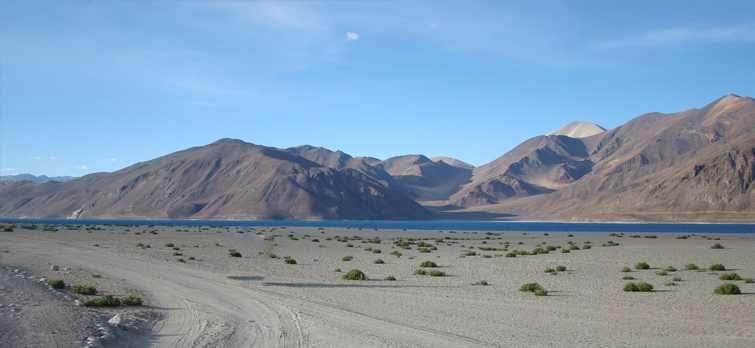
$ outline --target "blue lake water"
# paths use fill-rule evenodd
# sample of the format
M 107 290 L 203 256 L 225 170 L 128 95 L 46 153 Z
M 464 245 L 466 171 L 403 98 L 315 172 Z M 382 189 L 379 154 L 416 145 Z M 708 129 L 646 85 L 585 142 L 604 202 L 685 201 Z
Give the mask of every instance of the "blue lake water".
M 73 225 L 96 224 L 154 225 L 193 226 L 228 226 L 251 227 L 277 227 L 281 226 L 300 227 L 335 227 L 360 229 L 400 230 L 404 229 L 450 231 L 501 231 L 582 232 L 597 232 L 636 233 L 640 232 L 663 233 L 755 233 L 755 224 L 671 224 L 621 223 L 564 223 L 542 222 L 486 222 L 464 221 L 241 221 L 219 220 L 91 220 L 79 219 L 75 220 L 57 219 L 0 219 L 0 222 L 48 224 L 69 224 Z

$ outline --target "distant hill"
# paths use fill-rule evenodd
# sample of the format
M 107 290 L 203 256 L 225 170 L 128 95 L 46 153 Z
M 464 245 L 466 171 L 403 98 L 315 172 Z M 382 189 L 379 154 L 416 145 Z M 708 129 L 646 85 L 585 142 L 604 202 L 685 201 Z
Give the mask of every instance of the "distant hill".
M 574 122 L 544 136 L 532 137 L 488 164 L 475 167 L 453 158 L 406 155 L 381 160 L 373 157 L 353 157 L 343 152 L 305 145 L 281 150 L 226 138 L 209 145 L 184 150 L 111 173 L 96 173 L 66 182 L 0 181 L 0 217 L 79 218 L 249 219 L 373 219 L 377 220 L 462 219 L 513 219 L 569 221 L 755 222 L 755 99 L 728 95 L 704 107 L 671 114 L 647 113 L 608 131 L 592 123 Z
M 44 175 L 36 176 L 29 174 L 16 174 L 14 175 L 0 176 L 0 181 L 13 182 L 25 180 L 36 182 L 40 183 L 49 181 L 64 182 L 72 180 L 76 178 L 72 176 L 66 176 L 48 177 Z
M 311 219 L 416 220 L 433 218 L 433 214 L 406 196 L 352 169 L 335 170 L 279 149 L 261 146 L 230 139 L 224 139 L 209 145 L 188 149 L 149 161 L 137 164 L 113 173 L 96 173 L 63 183 L 54 182 L 38 183 L 24 181 L 0 185 L 0 217 L 26 218 L 217 219 Z

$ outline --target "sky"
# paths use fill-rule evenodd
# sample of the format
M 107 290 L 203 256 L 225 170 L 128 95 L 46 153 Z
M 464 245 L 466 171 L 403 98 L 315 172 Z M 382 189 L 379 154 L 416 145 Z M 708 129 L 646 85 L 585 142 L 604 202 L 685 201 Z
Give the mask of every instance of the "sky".
M 381 159 L 410 154 L 453 157 L 477 166 L 490 162 L 529 138 L 548 133 L 572 121 L 594 122 L 610 130 L 648 112 L 672 113 L 704 106 L 727 94 L 755 97 L 755 1 L 147 1 L 0 1 L 0 175 L 27 174 L 55 176 L 110 172 L 194 146 L 202 146 L 223 138 L 234 138 L 260 145 L 283 148 L 306 144 Z

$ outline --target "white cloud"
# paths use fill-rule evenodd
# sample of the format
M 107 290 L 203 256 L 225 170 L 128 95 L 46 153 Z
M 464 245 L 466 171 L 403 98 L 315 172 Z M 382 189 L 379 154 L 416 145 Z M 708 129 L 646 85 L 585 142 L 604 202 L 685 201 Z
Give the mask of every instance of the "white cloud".
M 359 34 L 358 34 L 354 32 L 347 32 L 346 35 L 346 41 L 354 41 L 359 39 L 360 38 Z
M 56 160 L 60 158 L 56 157 L 53 157 L 55 156 L 49 158 L 52 160 Z
M 74 168 L 78 169 L 82 169 L 86 170 L 90 169 L 90 167 L 85 165 L 80 165 L 82 166 L 77 166 Z
M 17 169 L 11 168 L 0 168 L 0 171 L 14 171 Z
M 30 156 L 26 158 L 31 159 L 40 160 L 44 160 L 47 158 L 39 156 L 34 157 L 36 156 Z
M 108 159 L 106 157 L 105 161 L 113 162 L 118 160 L 116 158 L 112 158 Z

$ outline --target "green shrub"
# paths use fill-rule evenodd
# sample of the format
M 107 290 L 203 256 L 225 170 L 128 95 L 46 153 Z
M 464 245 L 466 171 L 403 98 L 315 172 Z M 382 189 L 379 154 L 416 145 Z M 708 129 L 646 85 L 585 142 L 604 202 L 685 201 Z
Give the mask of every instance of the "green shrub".
M 668 272 L 664 270 L 660 270 L 662 271 L 657 271 L 656 274 L 662 276 L 668 275 Z
M 584 244 L 586 245 L 583 245 L 582 249 L 584 250 L 591 249 L 592 246 L 588 244 Z
M 569 250 L 580 250 L 580 247 L 576 245 L 572 244 L 569 248 Z
M 348 272 L 342 276 L 342 279 L 347 280 L 368 280 L 367 276 L 362 272 L 356 269 L 353 269 Z
M 341 269 L 340 268 L 336 268 L 335 270 L 334 268 L 334 272 L 341 272 Z
M 563 272 L 567 270 L 567 267 L 562 265 L 560 265 L 556 267 L 556 271 L 561 272 Z
M 621 279 L 625 280 L 634 280 L 635 278 L 631 276 L 626 276 Z
M 441 276 L 445 276 L 445 273 L 441 271 L 437 270 L 432 270 L 428 272 L 429 277 L 430 276 L 434 276 L 436 277 Z
M 351 256 L 344 256 L 342 259 L 342 261 L 349 261 L 353 260 L 353 257 Z
M 537 296 L 546 296 L 548 295 L 548 291 L 542 288 L 540 289 L 538 289 L 533 293 Z
M 120 299 L 121 304 L 125 306 L 142 306 L 142 299 L 139 297 L 135 295 L 129 295 Z
M 474 282 L 476 283 L 472 283 L 469 285 L 476 286 L 485 286 L 489 285 L 487 281 L 483 280 L 482 281 Z
M 232 257 L 242 257 L 242 255 L 238 252 L 234 250 L 230 250 L 232 251 L 229 251 L 229 256 Z
M 631 272 L 631 269 L 629 267 L 625 267 L 620 271 L 623 272 Z
M 437 264 L 431 261 L 425 261 L 420 264 L 420 267 L 428 267 L 432 268 L 437 267 Z
M 533 255 L 544 254 L 548 254 L 549 252 L 541 247 L 537 247 L 539 248 L 535 248 L 531 253 Z
M 711 249 L 724 249 L 724 245 L 723 247 L 720 243 L 717 243 L 712 246 L 711 245 Z
M 165 247 L 174 247 L 174 244 L 172 243 L 167 243 L 166 242 Z
M 381 250 L 380 249 L 375 249 L 371 251 L 374 253 L 379 253 L 377 254 L 381 253 Z
M 677 284 L 674 282 L 669 282 L 664 284 L 667 286 L 674 286 Z
M 724 295 L 734 295 L 739 294 L 742 292 L 741 291 L 737 285 L 732 283 L 727 283 L 721 285 L 717 287 L 714 291 L 715 294 Z
M 664 271 L 671 272 L 675 272 L 678 270 L 675 267 L 671 266 L 670 266 L 666 268 L 665 267 Z
M 414 271 L 414 275 L 427 275 L 427 271 L 422 269 L 417 269 Z
M 696 264 L 690 263 L 685 265 L 685 270 L 698 270 L 699 268 Z
M 396 281 L 396 278 L 392 276 L 389 276 L 384 279 L 387 281 Z
M 271 252 L 271 253 L 268 254 L 269 259 L 270 258 L 276 259 L 279 257 L 276 254 Z
M 290 258 L 287 258 L 284 260 L 285 264 L 297 264 L 297 263 L 294 259 Z
M 65 284 L 63 280 L 59 279 L 52 279 L 47 282 L 47 284 L 51 287 L 55 289 L 63 289 L 65 286 Z
M 97 291 L 95 287 L 91 286 L 88 286 L 76 285 L 71 290 L 72 293 L 83 295 L 95 295 Z
M 547 273 L 551 273 L 556 271 L 552 268 L 549 267 L 545 269 L 544 272 Z
M 645 262 L 640 262 L 635 265 L 636 270 L 637 269 L 648 269 L 651 267 Z
M 377 259 L 372 262 L 375 264 L 382 264 L 385 262 L 381 259 Z
M 520 287 L 519 291 L 524 292 L 534 292 L 538 290 L 543 289 L 538 283 L 527 283 L 529 284 L 525 284 Z
M 752 279 L 754 278 L 747 278 L 743 281 L 746 283 L 754 283 L 755 281 L 755 280 Z
M 641 282 L 636 284 L 634 283 L 629 283 L 625 285 L 624 290 L 626 292 L 649 292 L 653 290 L 653 286 L 645 282 Z
M 106 295 L 99 297 L 90 299 L 84 302 L 85 306 L 92 307 L 116 307 L 121 305 L 120 299 L 116 298 L 111 295 Z
M 714 264 L 709 267 L 710 272 L 711 271 L 724 271 L 725 269 L 724 265 L 720 264 Z
M 182 253 L 178 252 L 175 252 L 171 255 L 176 256 L 182 256 Z
M 682 281 L 682 278 L 677 276 L 678 277 L 674 277 L 673 280 L 673 281 L 677 282 Z
M 735 281 L 743 279 L 736 273 L 724 273 L 718 278 L 721 280 L 731 280 Z

